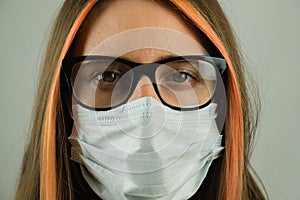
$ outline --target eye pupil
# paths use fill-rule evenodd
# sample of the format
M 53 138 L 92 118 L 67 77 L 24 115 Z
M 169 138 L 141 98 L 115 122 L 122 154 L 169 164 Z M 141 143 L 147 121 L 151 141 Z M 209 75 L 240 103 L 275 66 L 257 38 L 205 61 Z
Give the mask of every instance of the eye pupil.
M 105 72 L 99 76 L 102 76 L 99 78 L 106 82 L 113 82 L 117 80 L 117 75 L 115 73 L 111 72 Z
M 187 80 L 188 76 L 186 73 L 175 73 L 173 76 L 174 81 L 179 82 L 183 82 Z

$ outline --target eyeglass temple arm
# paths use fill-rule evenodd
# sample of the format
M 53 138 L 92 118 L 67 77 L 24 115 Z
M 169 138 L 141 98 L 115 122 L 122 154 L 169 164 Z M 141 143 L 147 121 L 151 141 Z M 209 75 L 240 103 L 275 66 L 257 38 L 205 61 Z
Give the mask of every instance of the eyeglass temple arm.
M 221 58 L 218 58 L 214 57 L 213 60 L 216 65 L 218 68 L 221 74 L 223 74 L 227 67 L 227 65 L 225 59 Z

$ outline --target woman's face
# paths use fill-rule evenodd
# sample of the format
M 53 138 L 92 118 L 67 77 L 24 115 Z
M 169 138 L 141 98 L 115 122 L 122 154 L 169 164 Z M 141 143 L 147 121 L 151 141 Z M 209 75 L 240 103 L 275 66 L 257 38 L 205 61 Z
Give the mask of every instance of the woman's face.
M 144 0 L 111 0 L 105 1 L 94 7 L 85 21 L 82 27 L 79 31 L 71 49 L 71 56 L 92 55 L 104 55 L 120 57 L 130 61 L 141 63 L 150 63 L 171 57 L 189 55 L 208 55 L 203 46 L 203 42 L 195 30 L 184 19 L 175 9 L 160 2 Z M 150 80 L 147 76 L 142 76 L 139 81 L 134 91 L 130 97 L 129 101 L 146 96 L 150 96 L 160 101 L 153 88 Z
M 82 170 L 83 176 L 94 191 L 104 199 L 121 199 L 137 197 L 171 199 L 176 195 L 178 199 L 188 199 L 197 189 L 205 177 L 208 168 L 214 158 L 221 150 L 220 135 L 215 124 L 215 116 L 216 104 L 209 101 L 216 84 L 216 65 L 203 46 L 207 46 L 197 33 L 183 18 L 175 9 L 154 0 L 111 0 L 102 2 L 94 7 L 78 32 L 69 55 L 76 58 L 64 59 L 71 79 L 74 104 L 73 116 L 75 129 L 70 138 L 78 141 L 82 150 L 75 152 L 72 159 L 83 158 L 84 164 L 88 170 Z M 179 177 L 182 182 L 174 183 L 174 179 L 181 175 L 186 178 Z M 116 184 L 109 180 L 119 180 L 120 184 Z M 193 176 L 201 169 L 199 175 Z M 202 106 L 208 106 L 203 109 L 198 109 Z M 184 109 L 188 110 L 193 112 L 183 112 Z M 211 155 L 207 156 L 209 148 Z

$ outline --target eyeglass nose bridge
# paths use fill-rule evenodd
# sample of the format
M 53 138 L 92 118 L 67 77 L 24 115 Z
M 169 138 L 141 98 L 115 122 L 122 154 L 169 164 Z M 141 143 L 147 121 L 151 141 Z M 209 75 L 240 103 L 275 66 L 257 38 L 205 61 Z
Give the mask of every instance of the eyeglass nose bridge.
M 154 87 L 155 94 L 159 97 L 160 101 L 164 102 L 163 101 L 163 100 L 159 93 L 159 91 L 156 82 L 155 74 L 157 69 L 161 64 L 157 63 L 149 63 L 145 64 L 138 64 L 134 66 L 132 66 L 133 78 L 131 89 L 128 94 L 127 101 L 128 101 L 133 94 L 137 87 L 139 81 L 145 76 L 149 78 L 151 82 L 153 89 Z

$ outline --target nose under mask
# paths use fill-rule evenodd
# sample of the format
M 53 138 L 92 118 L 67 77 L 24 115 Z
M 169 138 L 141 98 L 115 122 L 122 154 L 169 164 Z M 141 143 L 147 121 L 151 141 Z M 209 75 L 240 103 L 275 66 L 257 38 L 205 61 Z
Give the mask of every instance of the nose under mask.
M 165 106 L 151 97 L 144 97 L 129 102 L 110 111 L 92 111 L 77 105 L 73 105 L 74 126 L 69 140 L 72 144 L 71 159 L 80 164 L 83 177 L 95 193 L 103 199 L 124 200 L 128 199 L 132 200 L 137 199 L 181 200 L 190 198 L 199 188 L 204 179 L 213 160 L 219 156 L 223 149 L 221 145 L 222 136 L 220 135 L 215 121 L 217 104 L 213 103 L 199 110 L 187 111 L 177 111 Z

